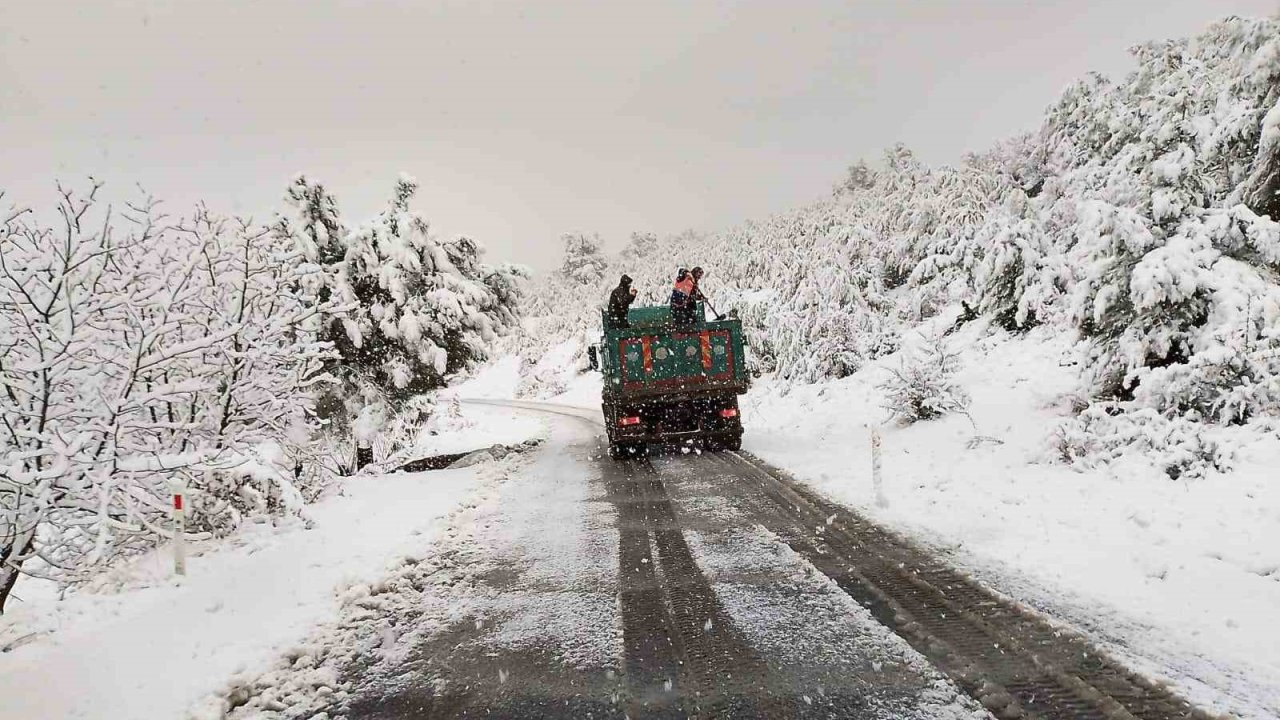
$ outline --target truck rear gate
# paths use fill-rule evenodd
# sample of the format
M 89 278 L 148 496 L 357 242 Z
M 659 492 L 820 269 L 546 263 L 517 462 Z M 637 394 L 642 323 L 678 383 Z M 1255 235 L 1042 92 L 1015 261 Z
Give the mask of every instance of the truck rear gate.
M 611 451 L 616 455 L 639 451 L 646 444 L 696 440 L 710 447 L 739 447 L 742 430 L 736 397 L 748 387 L 740 322 L 736 319 L 696 322 L 691 325 L 673 326 L 668 307 L 632 308 L 628 328 L 609 328 L 606 316 L 603 341 L 592 353 L 605 378 L 601 402 L 608 427 Z M 696 317 L 704 317 L 700 305 Z

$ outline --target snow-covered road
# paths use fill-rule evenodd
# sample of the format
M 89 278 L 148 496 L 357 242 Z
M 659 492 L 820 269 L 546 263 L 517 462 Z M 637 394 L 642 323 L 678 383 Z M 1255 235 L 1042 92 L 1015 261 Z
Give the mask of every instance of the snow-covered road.
M 502 462 L 502 482 L 449 528 L 433 557 L 399 570 L 348 605 L 337 627 L 247 686 L 232 717 L 309 717 L 318 712 L 349 718 L 461 717 L 649 717 L 658 716 L 926 718 L 990 717 L 982 704 L 1004 717 L 1078 718 L 1095 717 L 1200 717 L 1177 699 L 1112 663 L 1079 638 L 985 589 L 920 549 L 811 493 L 747 454 L 659 453 L 635 462 L 614 463 L 602 451 L 598 422 L 591 410 L 523 403 L 522 410 L 539 413 L 551 426 L 550 441 L 532 456 Z
M 982 716 L 976 705 L 902 640 L 722 494 L 724 489 L 681 470 L 684 457 L 658 458 L 652 463 L 614 463 L 604 458 L 590 411 L 544 407 L 553 412 L 551 439 L 530 463 L 513 472 L 497 497 L 484 504 L 458 539 L 457 550 L 467 555 L 467 578 L 436 585 L 437 601 L 424 601 L 416 588 L 412 604 L 388 598 L 381 606 L 403 609 L 367 618 L 369 643 L 342 668 L 350 695 L 338 709 L 348 718 L 468 716 L 621 717 L 712 715 L 789 717 L 952 718 Z M 678 502 L 662 481 L 682 483 Z M 433 571 L 414 585 L 432 587 Z
M 491 401 L 471 404 L 457 434 L 423 439 L 434 449 L 456 450 L 495 438 L 548 437 L 541 447 L 462 470 L 353 478 L 344 494 L 314 506 L 311 526 L 246 532 L 194 559 L 192 578 L 177 583 L 135 565 L 125 591 L 73 594 L 46 619 L 46 635 L 0 659 L 0 717 L 192 718 L 625 717 L 712 717 L 990 718 L 1046 718 L 1139 717 L 1150 720 L 1203 717 L 1171 695 L 1118 665 L 1070 630 L 986 589 L 942 559 L 820 495 L 748 453 L 655 452 L 638 460 L 614 463 L 605 456 L 597 411 L 558 404 Z M 24 688 L 62 686 L 66 693 L 28 693 Z

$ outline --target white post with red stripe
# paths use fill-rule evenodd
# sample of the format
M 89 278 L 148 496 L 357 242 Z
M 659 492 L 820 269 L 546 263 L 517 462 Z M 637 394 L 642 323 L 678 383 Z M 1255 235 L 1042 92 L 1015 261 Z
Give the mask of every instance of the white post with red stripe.
M 187 503 L 186 497 L 187 493 L 187 488 L 181 480 L 177 480 L 171 485 L 173 525 L 174 571 L 178 576 L 185 576 L 186 572 L 185 551 L 185 519 Z M 206 470 L 206 475 L 210 474 Z

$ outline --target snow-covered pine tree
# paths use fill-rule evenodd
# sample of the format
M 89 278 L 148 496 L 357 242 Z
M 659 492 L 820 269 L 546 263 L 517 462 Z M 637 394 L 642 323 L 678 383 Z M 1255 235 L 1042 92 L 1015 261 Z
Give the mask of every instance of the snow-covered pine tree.
M 619 255 L 617 264 L 624 267 L 642 262 L 655 251 L 659 242 L 658 237 L 652 232 L 633 232 L 628 242 Z
M 1222 104 L 1221 98 L 1206 91 L 1220 85 L 1211 77 L 1222 68 L 1206 67 L 1205 58 L 1187 41 L 1150 44 L 1139 49 L 1140 68 L 1124 89 L 1133 95 L 1123 106 L 1137 108 L 1139 131 L 1115 153 L 1114 167 L 1100 190 L 1107 199 L 1088 202 L 1079 228 L 1088 264 L 1077 290 L 1072 316 L 1089 343 L 1088 355 L 1093 393 L 1099 396 L 1127 399 L 1151 369 L 1185 364 L 1214 344 L 1203 332 L 1222 315 L 1220 290 L 1240 282 L 1240 271 L 1255 272 L 1224 261 L 1224 254 L 1263 269 L 1270 264 L 1272 233 L 1267 223 L 1246 209 L 1214 207 L 1231 191 L 1220 183 L 1240 173 L 1226 168 L 1247 162 L 1235 140 L 1206 142 L 1205 112 Z
M 603 277 L 607 264 L 602 253 L 602 243 L 598 234 L 566 233 L 561 237 L 564 248 L 564 257 L 560 270 L 567 281 L 576 286 L 593 287 L 599 284 Z
M 416 395 L 443 387 L 446 377 L 483 359 L 497 335 L 515 324 L 523 270 L 513 266 L 491 267 L 480 262 L 484 250 L 472 238 L 460 237 L 444 242 L 431 233 L 427 221 L 409 207 L 418 183 L 405 175 L 396 182 L 388 207 L 367 222 L 349 228 L 340 221 L 336 203 L 322 185 L 299 177 L 285 196 L 295 215 L 276 221 L 276 234 L 290 239 L 320 267 L 315 276 L 323 283 L 322 297 L 331 297 L 349 309 L 325 328 L 325 336 L 338 349 L 339 357 L 331 369 L 344 383 L 339 397 L 328 397 L 323 404 L 323 416 L 340 424 L 352 421 L 369 405 L 390 404 L 381 415 L 390 417 L 402 403 Z
M 1044 320 L 1064 288 L 1069 275 L 1061 262 L 1023 190 L 1016 188 L 1010 190 L 1002 211 L 993 211 L 972 240 L 981 250 L 980 257 L 970 271 L 977 298 L 977 310 L 993 319 L 999 326 L 1011 331 L 1029 329 Z
M 889 377 L 878 386 L 884 394 L 883 406 L 900 422 L 905 424 L 934 419 L 948 414 L 965 411 L 969 404 L 968 394 L 955 382 L 954 376 L 960 369 L 959 356 L 947 346 L 945 338 L 939 335 L 922 339 L 923 344 L 907 354 L 898 368 L 891 368 Z

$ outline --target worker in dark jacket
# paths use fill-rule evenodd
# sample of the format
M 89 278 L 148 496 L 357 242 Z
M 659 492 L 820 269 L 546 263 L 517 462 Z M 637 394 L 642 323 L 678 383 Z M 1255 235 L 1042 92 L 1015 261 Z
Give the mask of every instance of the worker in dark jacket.
M 618 328 L 629 328 L 628 311 L 637 294 L 636 290 L 632 285 L 632 278 L 625 274 L 621 278 L 619 284 L 610 294 L 607 314 L 611 327 Z
M 700 289 L 700 282 L 704 274 L 704 270 L 700 266 L 696 266 L 689 272 L 693 280 L 693 289 L 690 295 L 691 302 L 705 302 L 706 298 Z

